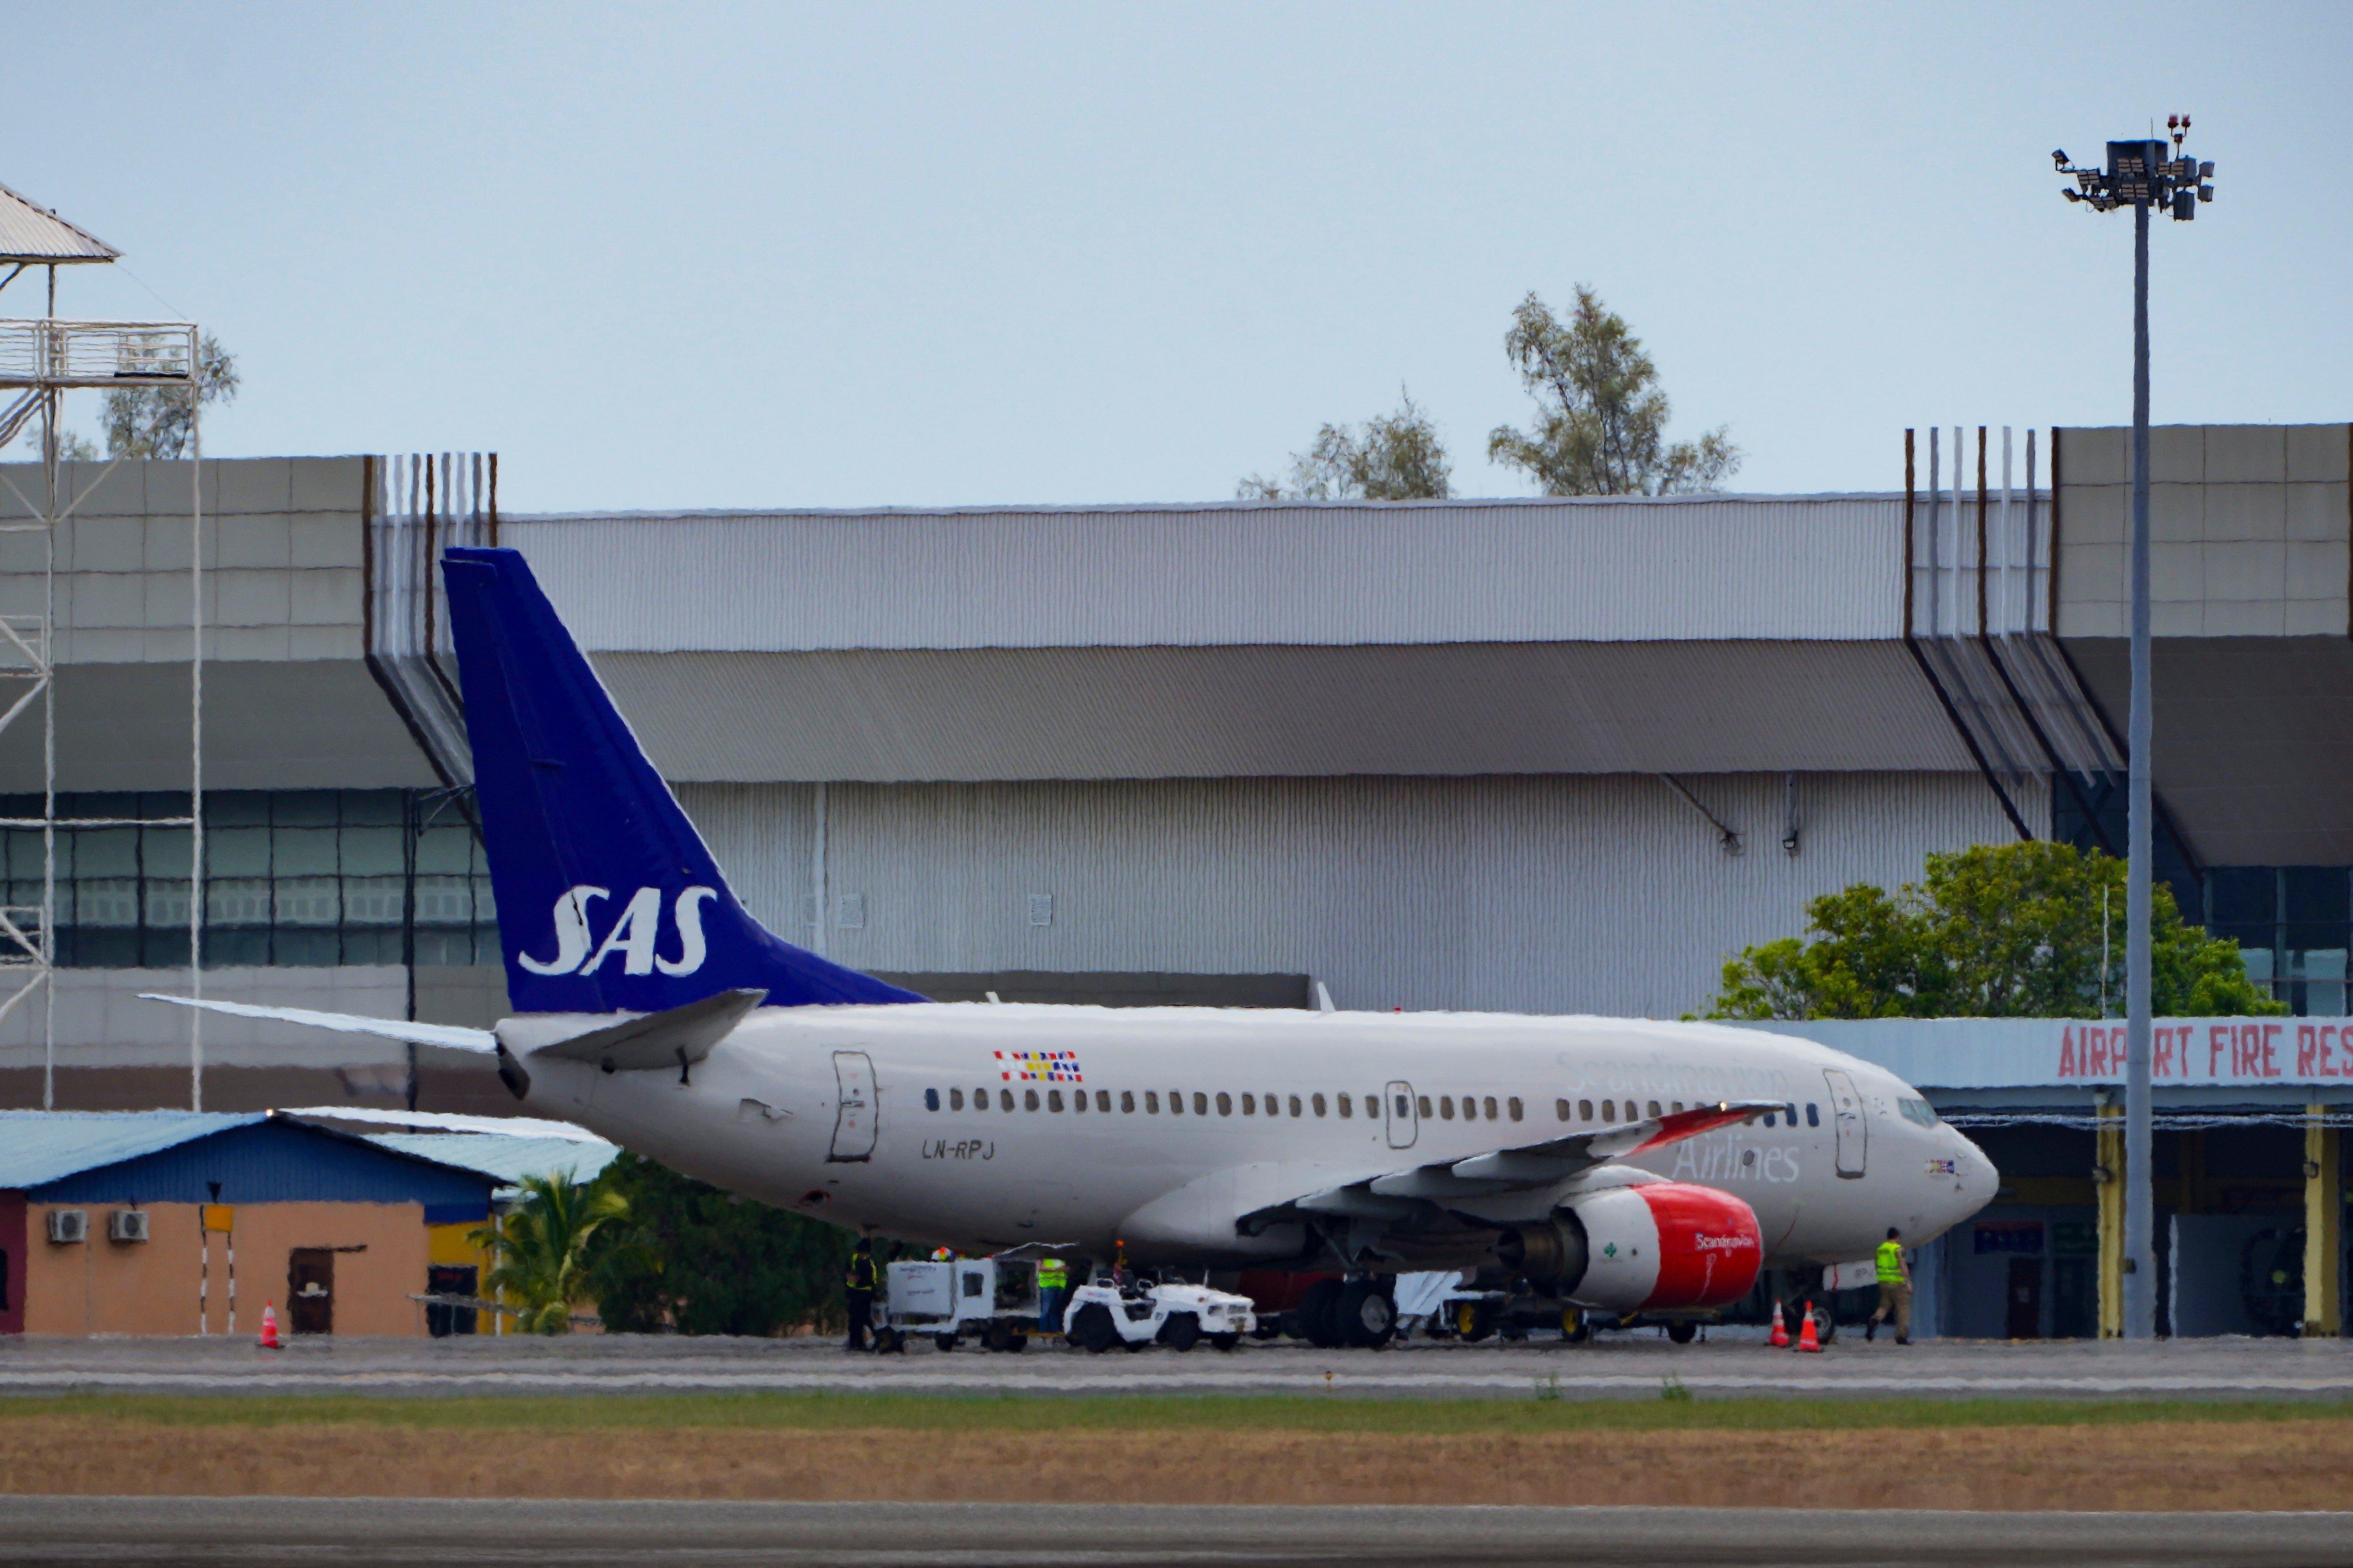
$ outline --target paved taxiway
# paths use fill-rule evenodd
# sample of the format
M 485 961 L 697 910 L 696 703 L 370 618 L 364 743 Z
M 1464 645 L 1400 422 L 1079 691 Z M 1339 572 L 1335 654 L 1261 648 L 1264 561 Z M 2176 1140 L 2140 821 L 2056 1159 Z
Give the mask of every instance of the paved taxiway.
M 1591 1344 L 1407 1344 L 1378 1351 L 1321 1351 L 1290 1342 L 1248 1343 L 1234 1352 L 1150 1351 L 1090 1355 L 1037 1341 L 1026 1353 L 940 1352 L 925 1342 L 893 1356 L 849 1355 L 830 1342 L 581 1336 L 423 1339 L 304 1338 L 271 1353 L 243 1339 L 0 1340 L 0 1394 L 280 1393 L 440 1395 L 723 1392 L 902 1392 L 913 1394 L 1309 1393 L 1375 1397 L 1526 1397 L 1556 1375 L 1561 1397 L 1655 1397 L 1670 1373 L 1697 1394 L 2353 1398 L 2353 1341 L 2209 1340 L 2147 1343 L 1935 1342 L 1906 1348 L 1845 1336 L 1822 1355 L 1800 1355 L 1725 1335 L 1683 1348 L 1641 1334 L 1604 1336 Z
M 1766 1568 L 1785 1564 L 2000 1564 L 2006 1568 L 2121 1564 L 2233 1564 L 2264 1568 L 2345 1563 L 2353 1548 L 2353 1520 L 2343 1514 L 1886 1513 L 1757 1510 L 900 1504 L 0 1497 L 0 1564 L 325 1563 L 374 1565 L 653 1563 L 676 1568 L 759 1563 L 970 1568 L 994 1563 L 1050 1565 L 1574 1563 L 1580 1568 L 1712 1563 Z

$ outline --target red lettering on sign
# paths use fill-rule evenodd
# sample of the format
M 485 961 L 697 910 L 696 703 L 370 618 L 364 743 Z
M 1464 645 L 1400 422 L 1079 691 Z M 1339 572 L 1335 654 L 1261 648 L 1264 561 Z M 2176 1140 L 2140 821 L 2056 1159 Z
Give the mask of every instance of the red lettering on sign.
M 2337 1034 L 2337 1026 L 2323 1026 L 2319 1032 L 2318 1077 L 2336 1077 L 2342 1076 L 2334 1066 L 2335 1042 L 2332 1037 Z
M 2154 1047 L 2152 1070 L 2152 1077 L 2163 1077 L 2169 1071 L 2174 1053 L 2174 1029 L 2164 1027 L 2154 1029 Z
M 2209 1040 L 2210 1060 L 2208 1073 L 2210 1077 L 2216 1076 L 2219 1061 L 2225 1046 L 2226 1032 L 2235 1038 L 2235 1030 L 2231 1026 L 2209 1026 Z
M 2260 1053 L 2262 1064 L 2262 1077 L 2276 1078 L 2282 1075 L 2275 1055 L 2275 1038 L 2284 1033 L 2284 1026 L 2276 1025 L 2261 1026 Z
M 2063 1079 L 2077 1076 L 2074 1069 L 2074 1036 L 2072 1027 L 2063 1029 L 2062 1047 L 2056 1076 Z
M 2299 1077 L 2314 1076 L 2317 1046 L 2316 1030 L 2312 1025 L 2297 1026 L 2297 1073 Z

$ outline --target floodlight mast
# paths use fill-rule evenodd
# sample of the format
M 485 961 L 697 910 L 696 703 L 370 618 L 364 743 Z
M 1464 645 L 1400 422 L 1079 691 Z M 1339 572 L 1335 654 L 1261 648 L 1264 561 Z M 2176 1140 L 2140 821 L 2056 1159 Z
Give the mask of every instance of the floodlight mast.
M 2189 159 L 2180 147 L 2191 125 L 2188 114 L 2168 115 L 2172 157 L 2162 139 L 2109 142 L 2105 170 L 2076 167 L 2061 150 L 2052 154 L 2054 168 L 2076 181 L 2062 195 L 2102 214 L 2129 205 L 2135 215 L 2135 325 L 2132 495 L 2130 676 L 2126 981 L 2127 1005 L 2122 1332 L 2126 1339 L 2155 1338 L 2155 1290 L 2150 1065 L 2151 1029 L 2150 915 L 2152 865 L 2150 613 L 2148 236 L 2151 206 L 2164 205 L 2178 222 L 2194 220 L 2198 205 L 2212 201 L 2214 163 Z

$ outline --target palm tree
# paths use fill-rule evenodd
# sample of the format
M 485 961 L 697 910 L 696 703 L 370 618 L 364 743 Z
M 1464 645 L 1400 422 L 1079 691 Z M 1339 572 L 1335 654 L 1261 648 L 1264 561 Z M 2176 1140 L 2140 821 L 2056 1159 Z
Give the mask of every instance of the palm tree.
M 473 1231 L 469 1241 L 493 1253 L 496 1262 L 485 1283 L 493 1290 L 512 1295 L 524 1307 L 519 1322 L 523 1331 L 551 1335 L 569 1332 L 571 1304 L 584 1295 L 589 1239 L 607 1223 L 628 1218 L 628 1203 L 619 1194 L 561 1177 L 525 1176 L 521 1183 L 522 1198 L 501 1220 Z

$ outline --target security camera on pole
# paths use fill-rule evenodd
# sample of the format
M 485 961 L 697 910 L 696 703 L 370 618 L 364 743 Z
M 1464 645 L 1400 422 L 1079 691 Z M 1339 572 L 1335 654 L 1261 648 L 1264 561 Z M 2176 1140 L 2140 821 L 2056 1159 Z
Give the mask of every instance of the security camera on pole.
M 2178 222 L 2193 220 L 2199 205 L 2213 199 L 2213 163 L 2190 160 L 2181 150 L 2191 121 L 2187 114 L 2168 116 L 2171 149 L 2162 139 L 2109 142 L 2105 170 L 2073 167 L 2063 150 L 2052 154 L 2055 167 L 2076 181 L 2064 198 L 2103 214 L 2128 205 L 2135 213 L 2135 329 L 2132 510 L 2126 1002 L 2127 1005 L 2123 1334 L 2127 1340 L 2155 1337 L 2150 1076 L 2151 714 L 2148 491 L 2149 444 L 2148 234 L 2151 206 L 2164 206 Z

